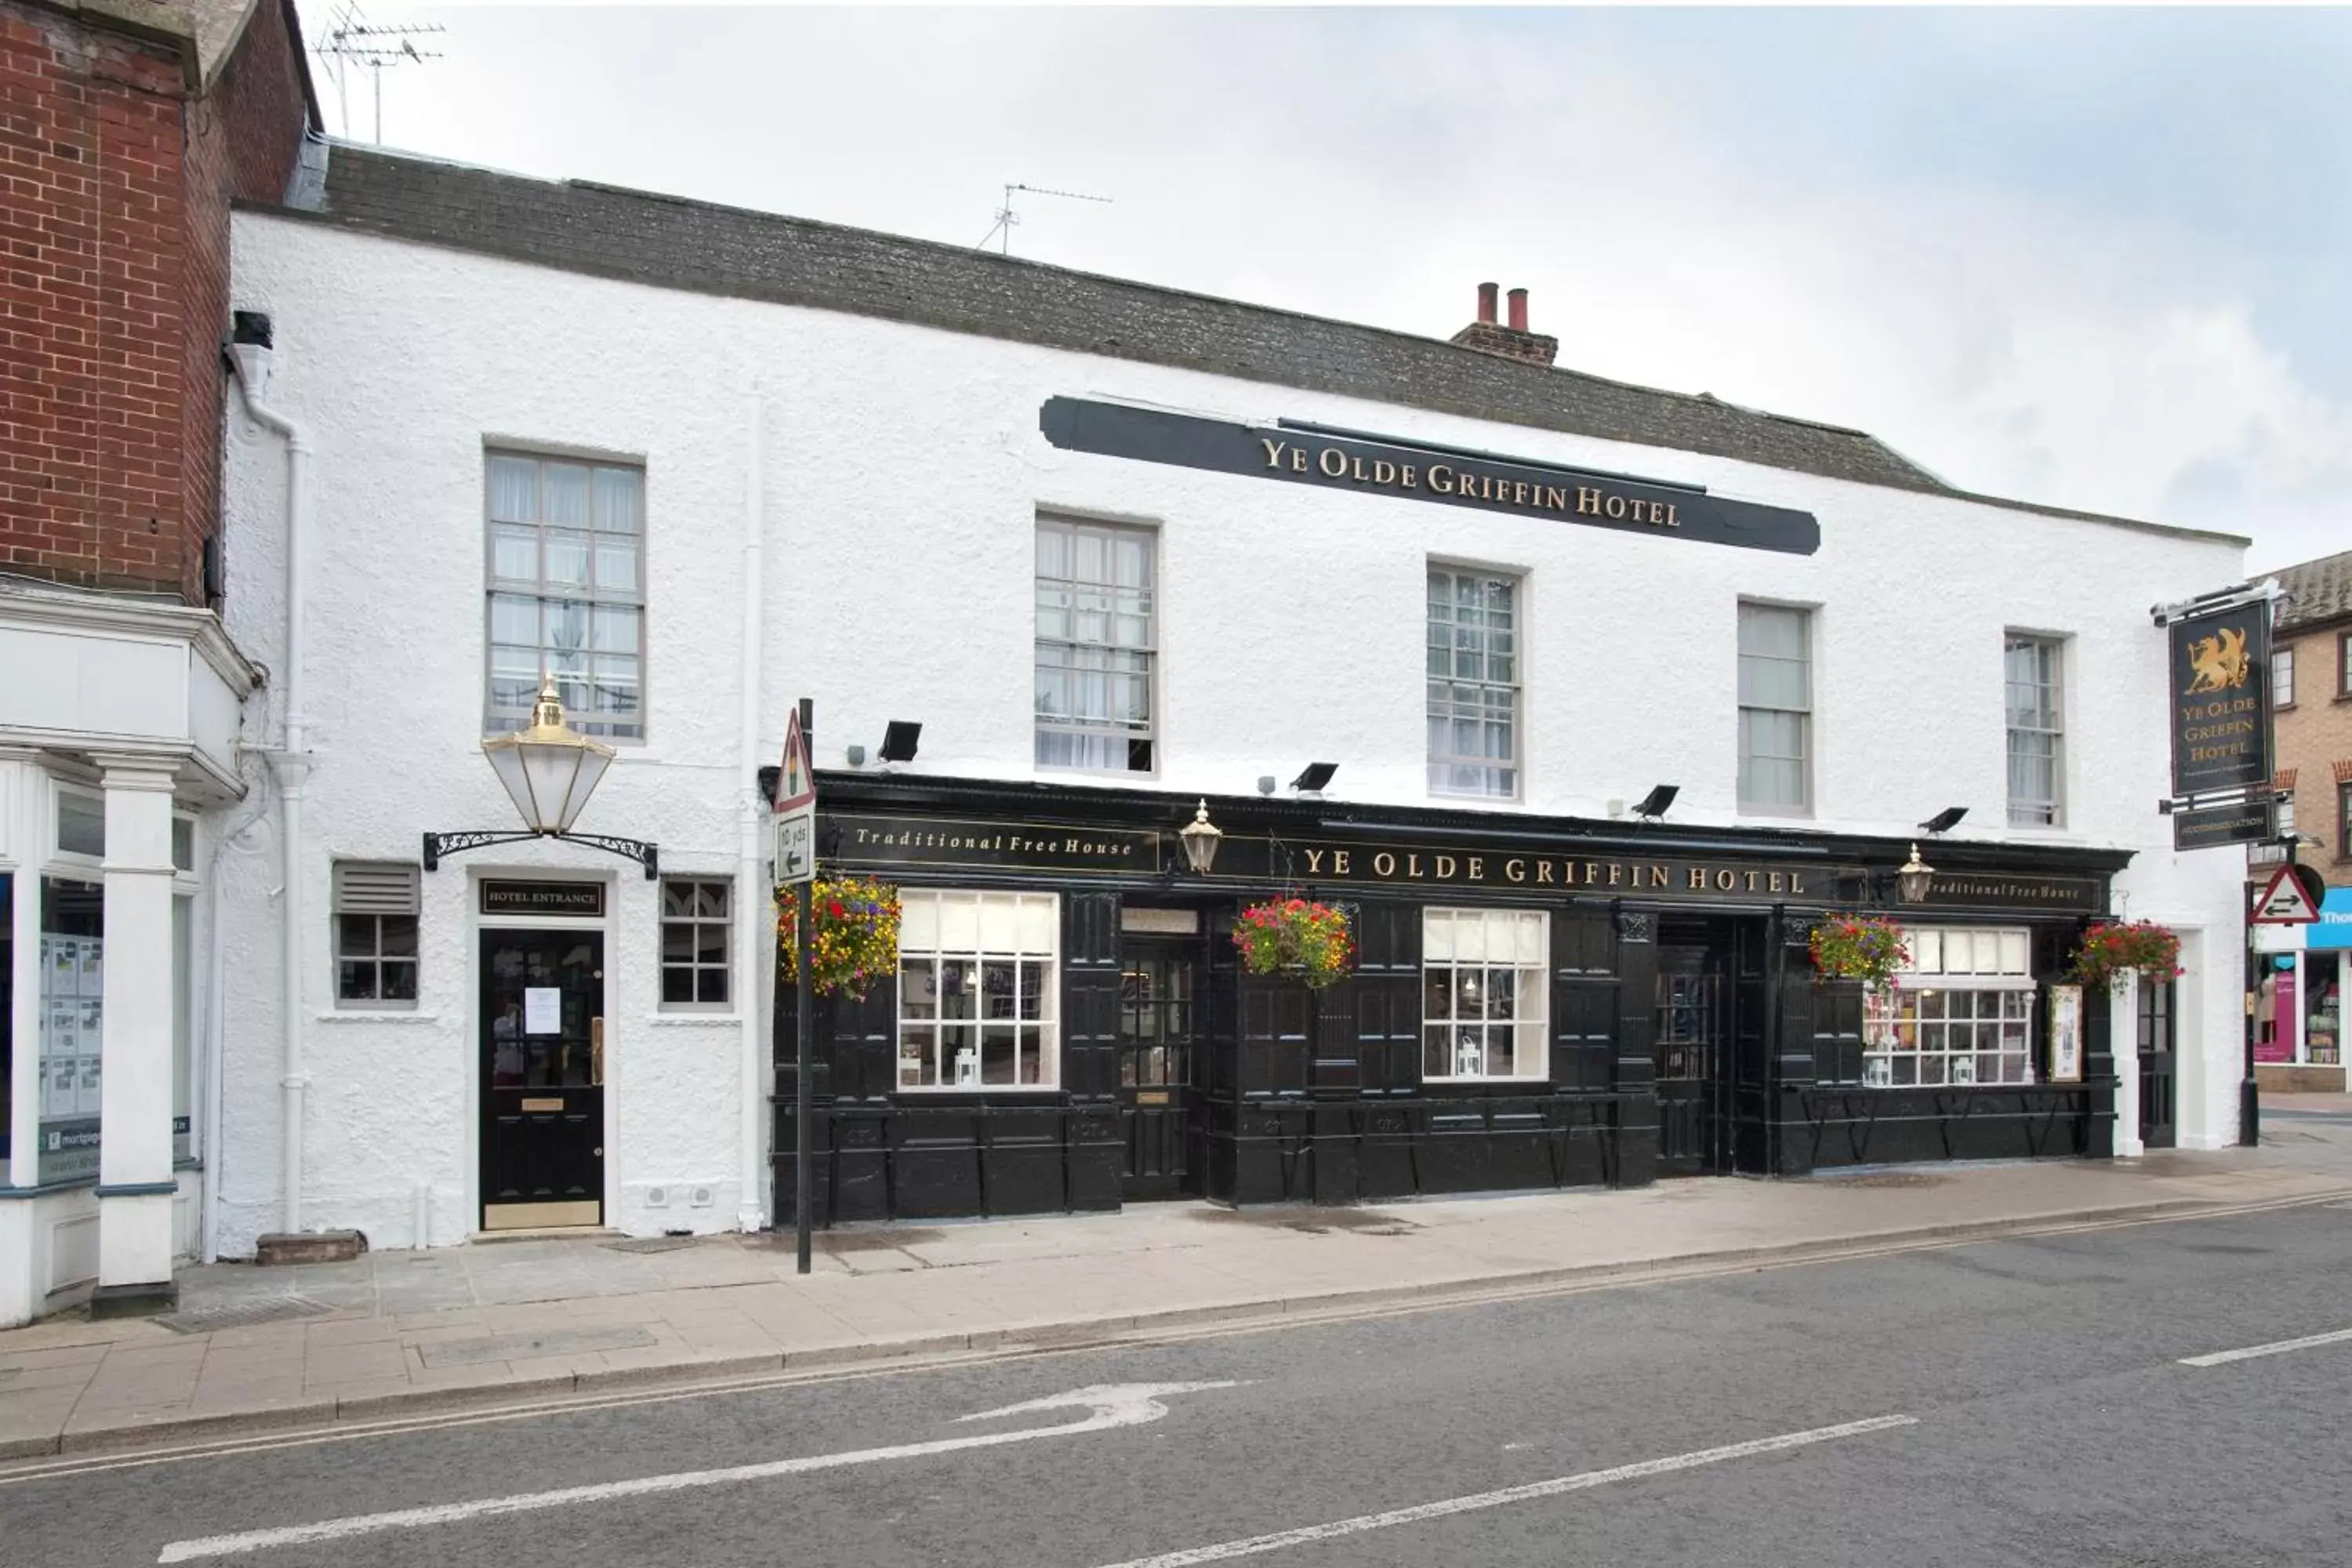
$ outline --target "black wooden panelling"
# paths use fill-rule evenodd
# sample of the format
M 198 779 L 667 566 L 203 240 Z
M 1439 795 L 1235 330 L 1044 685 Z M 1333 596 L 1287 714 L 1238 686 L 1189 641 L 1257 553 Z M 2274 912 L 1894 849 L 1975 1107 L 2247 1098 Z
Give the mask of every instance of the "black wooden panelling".
M 1618 938 L 1613 921 L 1605 911 L 1556 910 L 1551 920 L 1552 1002 L 1553 1009 L 1551 1080 L 1559 1087 L 1598 1092 L 1612 1089 L 1619 1022 Z
M 1368 1097 L 1411 1095 L 1418 1088 L 1422 1003 L 1422 910 L 1418 904 L 1369 901 L 1357 907 L 1358 963 L 1347 1016 L 1331 1023 L 1321 1050 L 1343 1039 L 1358 1059 L 1358 1088 Z
M 1120 1002 L 1119 896 L 1114 892 L 1074 892 L 1064 896 L 1062 1015 L 1063 1086 L 1075 1104 L 1113 1100 L 1118 1090 Z
M 1239 976 L 1238 1090 L 1245 1097 L 1267 1095 L 1303 1095 L 1307 1088 L 1309 1043 L 1312 1016 L 1311 993 L 1296 979 L 1283 976 L 1255 976 L 1244 973 Z

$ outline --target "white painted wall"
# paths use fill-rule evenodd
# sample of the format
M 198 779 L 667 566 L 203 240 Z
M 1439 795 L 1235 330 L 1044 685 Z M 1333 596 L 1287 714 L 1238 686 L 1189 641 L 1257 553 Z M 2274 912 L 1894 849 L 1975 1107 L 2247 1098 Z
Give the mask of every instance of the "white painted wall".
M 478 753 L 483 656 L 482 447 L 500 440 L 641 458 L 647 470 L 648 742 L 624 750 L 582 827 L 659 841 L 666 871 L 732 872 L 744 386 L 766 400 L 767 661 L 760 696 L 763 751 L 774 748 L 794 697 L 815 699 L 820 766 L 899 717 L 923 722 L 921 773 L 1031 778 L 1032 520 L 1041 506 L 1150 520 L 1161 526 L 1161 788 L 1242 792 L 1318 757 L 1341 763 L 1332 795 L 1387 804 L 1423 804 L 1423 565 L 1434 555 L 1527 572 L 1528 791 L 1517 810 L 1593 816 L 1663 780 L 1681 784 L 1676 821 L 1736 824 L 1736 604 L 1743 595 L 1817 605 L 1816 826 L 1898 835 L 1945 804 L 1972 807 L 1957 835 L 2133 847 L 2128 912 L 2228 931 L 2240 874 L 2228 851 L 2176 858 L 2154 803 L 2167 792 L 2163 644 L 2147 607 L 2236 580 L 2242 552 L 2229 544 L 1843 483 L 1712 458 L 1556 434 L 858 318 L 593 279 L 245 212 L 235 218 L 236 305 L 272 314 L 279 350 L 270 399 L 313 432 L 318 452 L 310 707 L 320 765 L 311 777 L 305 885 L 324 912 L 330 855 L 414 858 L 421 830 L 504 825 L 511 810 Z M 1243 418 L 1296 417 L 1678 480 L 1819 516 L 1821 552 L 1797 558 L 1055 451 L 1038 434 L 1038 406 L 1053 395 L 1119 396 Z M 414 1018 L 332 1021 L 326 919 L 310 922 L 312 1218 L 407 1238 L 411 1181 L 435 1184 L 436 1241 L 471 1225 L 471 983 L 465 879 L 496 865 L 475 858 L 430 876 L 424 997 Z M 736 1072 L 720 1027 L 654 1022 L 651 889 L 622 875 L 612 926 L 633 1056 L 613 1166 L 621 1224 L 661 1228 L 625 1199 L 641 1184 L 724 1181 L 734 1169 Z M 224 1248 L 266 1226 L 275 1121 L 274 948 L 262 856 L 233 868 L 229 1142 L 246 1155 L 231 1179 Z M 2067 828 L 2006 829 L 2000 636 L 2010 626 L 2070 635 Z M 279 657 L 279 454 L 231 415 L 228 552 L 231 630 L 256 658 Z M 2197 1014 L 2214 1059 L 2183 1115 L 2185 1142 L 2225 1142 L 2235 1123 L 2235 970 L 2202 989 Z M 514 854 L 506 863 L 604 874 L 562 847 Z

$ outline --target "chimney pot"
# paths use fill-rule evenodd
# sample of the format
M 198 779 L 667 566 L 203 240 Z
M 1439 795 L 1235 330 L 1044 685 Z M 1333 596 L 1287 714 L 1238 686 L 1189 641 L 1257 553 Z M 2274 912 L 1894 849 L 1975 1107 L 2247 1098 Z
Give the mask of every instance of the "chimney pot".
M 1498 285 L 1494 282 L 1481 282 L 1477 288 L 1478 302 L 1477 321 L 1486 323 L 1495 323 L 1497 320 L 1497 300 Z
M 1508 291 L 1508 325 L 1511 331 L 1524 332 L 1528 331 L 1528 289 L 1524 288 L 1516 288 Z

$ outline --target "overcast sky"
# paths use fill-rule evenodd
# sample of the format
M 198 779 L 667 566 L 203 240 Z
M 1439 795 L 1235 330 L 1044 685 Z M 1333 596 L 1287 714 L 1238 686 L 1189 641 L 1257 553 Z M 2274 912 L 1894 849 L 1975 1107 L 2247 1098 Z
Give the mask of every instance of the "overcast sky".
M 1530 289 L 1533 328 L 1559 336 L 1562 366 L 1864 428 L 1954 484 L 1985 492 L 2251 534 L 2258 571 L 2352 547 L 2352 12 L 2341 10 L 860 10 L 400 6 L 378 0 L 373 21 L 442 23 L 441 58 L 386 73 L 385 143 L 534 174 L 593 178 L 967 245 L 982 239 L 1009 181 L 1109 196 L 1109 205 L 1023 195 L 1014 255 L 1442 337 L 1470 320 L 1479 279 Z M 351 133 L 373 134 L 368 79 L 352 77 Z M 339 128 L 332 72 L 315 62 L 331 130 Z M 310 40 L 326 33 L 329 6 L 303 0 Z

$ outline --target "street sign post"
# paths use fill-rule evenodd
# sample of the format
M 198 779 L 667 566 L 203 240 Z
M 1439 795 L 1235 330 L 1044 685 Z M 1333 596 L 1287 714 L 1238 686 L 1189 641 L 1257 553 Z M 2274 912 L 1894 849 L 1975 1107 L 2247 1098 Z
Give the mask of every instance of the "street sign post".
M 810 1092 L 812 1018 L 811 961 L 812 887 L 814 872 L 815 789 L 806 738 L 813 722 L 813 700 L 803 697 L 790 716 L 774 796 L 774 876 L 779 886 L 793 885 L 795 906 L 796 1024 L 794 1090 L 796 1271 L 807 1275 L 812 1268 L 811 1167 L 812 1103 Z

